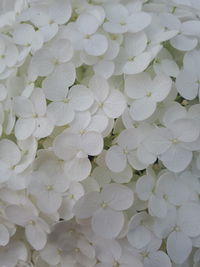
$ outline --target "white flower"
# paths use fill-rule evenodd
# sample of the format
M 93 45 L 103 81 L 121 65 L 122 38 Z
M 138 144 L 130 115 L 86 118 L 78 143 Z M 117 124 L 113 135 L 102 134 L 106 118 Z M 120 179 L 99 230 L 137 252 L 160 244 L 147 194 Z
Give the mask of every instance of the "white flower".
M 53 129 L 53 125 L 51 121 L 46 115 L 46 100 L 43 91 L 39 88 L 35 88 L 30 98 L 28 98 L 21 96 L 15 98 L 14 102 L 14 106 L 15 114 L 19 117 L 16 123 L 15 128 L 15 133 L 16 137 L 20 140 L 24 140 L 31 136 L 32 135 L 38 138 L 42 138 L 47 136 L 51 133 Z
M 43 43 L 43 38 L 41 34 L 37 31 L 34 30 L 33 26 L 32 26 L 29 24 L 18 24 L 15 28 L 13 34 L 13 39 L 14 43 L 23 47 L 20 57 L 23 53 L 23 57 L 27 56 L 29 52 L 31 52 L 33 53 L 42 47 Z
M 155 77 L 153 82 L 150 77 L 147 73 L 142 73 L 137 75 L 127 76 L 125 80 L 125 92 L 130 98 L 134 100 L 130 108 L 130 114 L 133 119 L 139 121 L 144 120 L 148 118 L 155 112 L 157 103 L 162 101 L 166 98 L 170 91 L 172 82 L 170 78 L 165 75 L 159 75 Z
M 141 170 L 147 168 L 148 164 L 153 163 L 156 159 L 153 153 L 145 148 L 142 144 L 143 140 L 145 140 L 149 133 L 152 129 L 147 126 L 142 126 L 138 128 L 132 128 L 123 130 L 117 138 L 118 145 L 114 145 L 107 151 L 106 158 L 106 163 L 109 169 L 114 172 L 119 172 L 123 171 L 126 167 L 128 162 L 134 169 Z
M 80 56 L 84 63 L 88 65 L 92 65 L 94 70 L 95 74 L 103 77 L 107 79 L 112 75 L 115 69 L 115 63 L 113 62 L 114 58 L 116 58 L 120 50 L 120 46 L 118 41 L 116 40 L 112 40 L 112 38 L 110 39 L 108 39 L 108 48 L 106 52 L 102 55 L 98 57 L 89 55 L 83 50 L 80 55 Z
M 153 62 L 153 66 L 154 70 L 157 75 L 162 74 L 164 74 L 168 76 L 177 77 L 179 73 L 179 68 L 176 62 L 168 51 L 167 49 L 163 49 L 154 60 Z
M 182 264 L 188 257 L 192 250 L 192 242 L 191 238 L 199 236 L 200 230 L 199 225 L 198 220 L 199 222 L 200 212 L 199 205 L 195 203 L 189 202 L 180 207 L 177 211 L 171 209 L 166 217 L 167 218 L 156 220 L 154 227 L 155 233 L 163 237 L 168 235 L 167 242 L 167 250 L 168 254 L 174 263 L 178 264 Z
M 76 114 L 74 119 L 70 124 L 70 126 L 67 131 L 74 133 L 77 133 L 81 135 L 84 133 L 92 131 L 102 133 L 107 129 L 109 122 L 107 117 L 103 114 L 94 114 L 92 117 L 89 111 L 83 111 L 81 112 L 76 112 Z
M 140 32 L 133 35 L 134 34 L 127 34 L 125 39 L 124 42 L 124 48 L 121 48 L 119 53 L 115 60 L 115 70 L 114 74 L 118 75 L 123 73 L 128 74 L 135 74 L 140 73 L 146 69 L 150 63 L 152 59 L 152 57 L 151 53 L 146 51 L 147 43 L 147 37 L 145 33 L 144 32 Z
M 65 194 L 64 194 L 61 206 L 60 205 L 59 211 L 60 217 L 65 220 L 69 220 L 69 219 L 73 218 L 74 214 L 73 210 L 74 208 L 75 203 L 84 195 L 84 189 L 82 185 L 80 183 L 76 182 L 71 182 L 69 186 L 69 188 Z
M 95 262 L 95 251 L 93 246 L 89 242 L 86 236 L 81 233 L 80 228 L 74 221 L 69 221 L 65 222 L 60 222 L 55 224 L 49 237 L 49 241 L 45 247 L 40 253 L 42 259 L 49 264 L 55 265 L 60 263 L 62 267 L 67 264 L 72 266 L 76 266 L 76 264 L 81 264 L 81 266 L 90 267 L 94 266 Z
M 4 266 L 7 267 L 14 267 L 17 265 L 18 261 L 22 260 L 26 261 L 28 254 L 25 244 L 20 241 L 14 241 L 14 242 L 9 244 L 5 247 L 1 247 L 0 250 L 0 263 L 2 267 Z
M 189 100 L 190 100 L 194 99 L 197 95 L 199 98 L 200 90 L 199 92 L 200 86 L 200 82 L 199 84 L 200 79 L 199 64 L 200 55 L 200 51 L 198 50 L 194 50 L 190 52 L 189 52 L 185 55 L 183 63 L 184 63 L 184 68 L 182 69 L 177 77 L 176 82 L 177 89 L 180 94 L 185 98 Z
M 21 151 L 20 151 L 18 146 L 13 142 L 7 139 L 2 139 L 0 142 L 0 182 L 2 183 L 9 180 L 18 175 L 17 168 L 18 168 L 18 164 L 20 164 L 21 156 Z
M 124 224 L 124 216 L 122 211 L 128 209 L 132 205 L 133 201 L 133 193 L 128 187 L 121 185 L 114 184 L 110 184 L 105 186 L 101 192 L 102 193 L 95 192 L 91 192 L 87 194 L 80 199 L 78 201 L 75 206 L 75 214 L 78 218 L 82 219 L 92 217 L 92 223 L 91 221 L 93 231 L 99 236 L 107 239 L 111 239 L 117 237 L 122 229 Z
M 142 249 L 144 248 L 150 243 L 151 239 L 151 232 L 149 228 L 150 228 L 150 224 L 151 222 L 150 218 L 147 213 L 143 212 L 136 214 L 131 218 L 129 222 L 128 229 L 127 238 L 130 245 L 137 249 Z
M 113 267 L 117 266 L 122 267 L 124 266 L 129 267 L 133 266 L 133 262 L 134 263 L 134 267 L 141 267 L 143 266 L 141 262 L 138 257 L 134 255 L 129 251 L 126 249 L 120 247 L 119 242 L 118 244 L 116 240 L 111 240 L 101 239 L 103 240 L 98 240 L 95 245 L 97 253 L 97 257 L 100 262 L 95 265 L 97 267 Z
M 199 127 L 193 119 L 186 119 L 182 118 L 171 122 L 166 129 L 162 127 L 155 129 L 148 137 L 143 143 L 147 150 L 158 155 L 158 157 L 168 169 L 174 172 L 179 172 L 184 170 L 188 166 L 192 159 L 192 152 L 194 149 L 192 145 L 190 148 L 190 143 L 193 144 L 193 142 L 197 140 L 199 136 Z
M 34 80 L 39 76 L 47 76 L 49 75 L 55 70 L 59 67 L 62 69 L 58 70 L 63 73 L 62 68 L 64 68 L 69 67 L 64 71 L 68 71 L 68 78 L 69 76 L 73 81 L 73 77 L 74 76 L 70 77 L 72 70 L 73 72 L 73 66 L 69 65 L 70 66 L 62 65 L 67 62 L 68 62 L 72 59 L 73 53 L 73 49 L 72 45 L 70 41 L 66 39 L 58 39 L 52 43 L 50 47 L 44 47 L 40 50 L 36 51 L 31 60 L 29 71 L 29 76 Z
M 41 250 L 45 245 L 47 240 L 47 238 L 46 234 L 50 232 L 50 230 L 48 224 L 41 218 L 34 214 L 32 210 L 30 210 L 30 207 L 25 207 L 14 205 L 9 205 L 6 209 L 5 211 L 6 215 L 10 221 L 25 228 L 25 233 L 27 240 L 32 246 L 33 248 L 37 250 Z
M 38 208 L 43 212 L 48 213 L 53 213 L 57 211 L 60 207 L 62 202 L 62 195 L 69 187 L 69 182 L 66 176 L 61 172 L 59 172 L 59 170 L 58 166 L 52 165 L 52 164 L 51 160 L 48 165 L 48 163 L 46 163 L 46 168 L 50 168 L 46 174 L 43 169 L 32 173 L 30 182 L 28 188 L 31 195 L 35 196 L 37 203 Z M 56 175 L 56 180 L 55 178 Z
M 120 116 L 123 112 L 126 106 L 125 99 L 122 93 L 118 90 L 110 87 L 106 79 L 103 78 L 99 76 L 95 75 L 96 76 L 93 76 L 89 82 L 89 87 L 92 91 L 94 95 L 95 100 L 94 109 L 97 113 L 102 113 L 108 117 L 109 118 L 116 118 Z
M 24 10 L 20 15 L 19 18 L 20 21 L 26 21 L 30 20 L 38 29 L 39 31 L 43 36 L 45 42 L 48 41 L 54 37 L 58 31 L 58 25 L 61 25 L 65 23 L 70 19 L 72 11 L 70 1 L 66 0 L 60 0 L 56 1 L 51 1 L 47 3 L 38 2 L 35 6 L 29 8 Z
M 133 33 L 137 33 L 145 28 L 150 24 L 151 20 L 151 16 L 148 14 L 144 12 L 134 12 L 130 14 L 127 8 L 121 4 L 117 3 L 113 4 L 109 4 L 105 6 L 106 17 L 108 21 L 109 22 L 105 22 L 103 26 L 105 31 L 112 33 L 118 34 L 127 32 L 128 31 Z
M 169 172 L 165 172 L 159 176 L 158 180 L 156 182 L 154 177 L 151 175 L 146 175 L 139 178 L 136 184 L 136 192 L 139 198 L 143 200 L 148 200 L 148 206 L 149 212 L 152 216 L 156 216 L 162 218 L 166 216 L 169 205 L 179 206 L 185 203 L 189 200 L 189 196 L 190 192 L 186 186 L 182 183 L 179 180 L 174 174 Z
M 199 26 L 200 24 L 198 20 L 190 20 L 184 21 L 182 24 L 181 22 L 177 17 L 172 14 L 166 13 L 162 14 L 161 13 L 161 18 L 162 24 L 166 27 L 171 30 L 176 30 L 180 33 L 170 40 L 171 45 L 177 49 L 183 51 L 190 51 L 194 49 L 197 45 L 198 41 L 198 38 L 200 34 L 199 30 Z
M 89 158 L 88 160 L 88 155 L 93 156 L 100 154 L 103 148 L 103 140 L 101 135 L 97 132 L 92 132 L 92 131 L 84 133 L 82 135 L 71 133 L 66 131 L 59 135 L 54 139 L 53 146 L 54 151 L 57 156 L 61 159 L 65 161 L 64 168 L 66 174 L 70 180 L 80 181 L 88 177 L 90 173 L 91 169 L 91 164 Z
M 10 68 L 14 66 L 17 62 L 19 53 L 17 49 L 16 45 L 12 44 L 12 42 L 6 41 L 1 35 L 0 40 L 0 74 L 3 74 L 5 71 L 5 75 L 7 76 L 3 77 L 2 75 L 3 79 L 8 77 L 10 73 L 6 74 L 7 67 L 8 68 Z M 0 78 L 1 80 L 1 75 Z
M 113 172 L 107 167 L 105 159 L 106 157 L 106 150 L 104 150 L 96 160 L 95 162 L 99 165 L 92 171 L 91 176 L 92 177 L 97 181 L 100 186 L 102 186 L 105 184 L 109 184 L 111 181 L 112 180 L 117 183 L 126 183 L 130 182 L 131 179 L 133 174 L 132 175 L 132 170 L 130 166 L 128 164 L 126 167 L 123 171 L 119 172 Z
M 60 126 L 65 125 L 73 121 L 74 118 L 77 111 L 84 111 L 89 109 L 92 105 L 94 101 L 93 95 L 90 89 L 82 85 L 75 85 L 70 88 L 70 91 L 66 85 L 66 81 L 67 75 L 62 81 L 60 78 L 60 73 L 57 72 L 55 75 L 50 76 L 46 78 L 43 85 L 43 89 L 45 93 L 47 98 L 53 102 L 48 105 L 47 110 L 47 114 L 51 117 L 55 124 L 55 125 Z M 56 81 L 59 85 L 55 91 Z M 68 69 L 70 70 L 71 65 Z

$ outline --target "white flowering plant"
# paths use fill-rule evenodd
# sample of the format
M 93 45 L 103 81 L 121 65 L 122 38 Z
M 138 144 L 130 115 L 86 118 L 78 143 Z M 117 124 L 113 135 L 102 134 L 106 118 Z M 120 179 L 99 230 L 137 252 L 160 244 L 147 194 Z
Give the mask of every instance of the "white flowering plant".
M 0 0 L 0 267 L 200 267 L 200 56 L 200 1 L 196 0 Z

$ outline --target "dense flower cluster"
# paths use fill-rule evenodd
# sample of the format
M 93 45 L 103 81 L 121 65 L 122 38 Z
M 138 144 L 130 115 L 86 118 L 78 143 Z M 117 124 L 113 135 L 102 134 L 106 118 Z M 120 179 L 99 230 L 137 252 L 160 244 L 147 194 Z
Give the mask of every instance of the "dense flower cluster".
M 0 0 L 0 267 L 183 267 L 200 267 L 200 62 L 200 1 L 193 0 Z

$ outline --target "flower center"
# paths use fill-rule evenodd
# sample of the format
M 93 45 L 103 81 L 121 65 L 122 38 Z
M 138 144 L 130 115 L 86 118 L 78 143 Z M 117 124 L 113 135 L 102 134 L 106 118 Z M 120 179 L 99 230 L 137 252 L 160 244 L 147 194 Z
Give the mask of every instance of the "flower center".
M 107 203 L 103 201 L 100 205 L 104 210 L 108 205 Z
M 119 267 L 119 263 L 116 261 L 114 261 L 112 266 L 115 267 Z
M 53 186 L 51 185 L 47 185 L 46 187 L 47 191 L 52 191 L 53 190 Z
M 126 22 L 125 21 L 121 21 L 120 24 L 122 26 L 126 25 Z
M 181 230 L 179 226 L 175 226 L 174 229 L 175 232 L 180 232 L 180 230 Z
M 146 251 L 142 252 L 141 251 L 141 255 L 143 258 L 147 258 L 149 255 L 150 254 Z
M 176 138 L 174 138 L 170 140 L 172 144 L 176 144 L 180 141 Z
M 147 92 L 146 95 L 147 97 L 151 97 L 152 93 L 153 92 Z

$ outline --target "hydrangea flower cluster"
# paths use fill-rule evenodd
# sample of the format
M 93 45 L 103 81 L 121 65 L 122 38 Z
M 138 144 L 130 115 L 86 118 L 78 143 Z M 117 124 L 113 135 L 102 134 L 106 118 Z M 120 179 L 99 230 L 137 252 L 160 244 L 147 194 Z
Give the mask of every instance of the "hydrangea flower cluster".
M 0 267 L 196 267 L 200 266 L 200 62 L 200 2 L 196 0 L 0 0 Z

